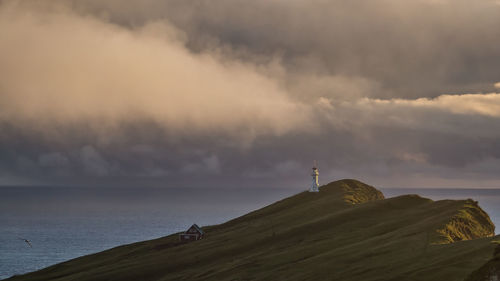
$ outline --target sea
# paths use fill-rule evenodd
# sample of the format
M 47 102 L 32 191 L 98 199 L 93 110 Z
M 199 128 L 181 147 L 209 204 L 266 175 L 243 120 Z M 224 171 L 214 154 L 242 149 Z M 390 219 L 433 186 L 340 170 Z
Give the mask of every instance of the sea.
M 265 206 L 303 190 L 288 188 L 181 188 L 128 188 L 24 186 L 8 187 L 3 185 L 0 189 L 0 279 L 33 271 L 74 258 L 129 243 L 157 238 L 185 230 L 194 223 L 201 226 L 218 224 Z M 380 188 L 387 198 L 405 194 L 417 194 L 434 200 L 471 198 L 478 201 L 481 207 L 488 213 L 495 224 L 500 227 L 500 189 L 466 189 Z M 27 239 L 31 242 L 31 246 L 23 240 Z

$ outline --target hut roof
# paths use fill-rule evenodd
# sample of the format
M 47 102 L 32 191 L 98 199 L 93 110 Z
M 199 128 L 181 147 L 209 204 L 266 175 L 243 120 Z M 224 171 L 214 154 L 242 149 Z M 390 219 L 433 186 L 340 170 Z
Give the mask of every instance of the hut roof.
M 193 224 L 190 228 L 194 227 L 200 234 L 204 234 L 204 232 L 197 224 Z

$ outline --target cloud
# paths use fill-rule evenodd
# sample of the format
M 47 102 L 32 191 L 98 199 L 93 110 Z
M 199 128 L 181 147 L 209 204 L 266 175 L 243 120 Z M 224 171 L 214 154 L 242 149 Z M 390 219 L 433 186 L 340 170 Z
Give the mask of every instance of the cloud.
M 153 20 L 166 19 L 187 34 L 186 45 L 197 53 L 221 45 L 233 50 L 225 54 L 246 61 L 265 62 L 278 55 L 285 66 L 284 83 L 293 89 L 300 86 L 298 96 L 311 95 L 324 96 L 324 91 L 329 91 L 331 95 L 345 99 L 351 95 L 357 98 L 359 94 L 376 98 L 406 98 L 435 97 L 444 93 L 488 91 L 500 76 L 498 66 L 500 62 L 499 37 L 494 35 L 500 24 L 500 10 L 495 1 L 411 0 L 407 1 L 389 0 L 355 1 L 348 4 L 341 0 L 325 1 L 319 0 L 307 1 L 297 0 L 293 1 L 195 0 L 180 1 L 174 0 L 152 0 L 136 2 L 86 0 L 73 2 L 82 13 L 103 14 L 112 21 L 125 26 L 141 25 Z
M 495 93 L 483 94 L 479 93 L 479 94 L 444 95 L 439 96 L 433 99 L 423 98 L 413 100 L 401 99 L 384 100 L 378 99 L 366 99 L 362 102 L 404 107 L 425 108 L 449 112 L 456 114 L 460 114 L 483 115 L 493 117 L 500 117 L 500 93 Z
M 40 183 L 184 186 L 204 185 L 231 186 L 308 186 L 311 161 L 317 159 L 321 165 L 321 182 L 343 177 L 358 178 L 376 185 L 407 186 L 463 186 L 500 184 L 497 170 L 500 157 L 500 94 L 495 90 L 500 72 L 500 38 L 494 35 L 500 24 L 500 11 L 493 1 L 444 1 L 411 0 L 335 1 L 149 0 L 141 1 L 93 0 L 79 1 L 59 0 L 49 1 L 0 1 L 0 172 L 2 183 Z
M 188 173 L 203 173 L 216 174 L 220 173 L 220 163 L 218 158 L 216 155 L 212 155 L 203 158 L 199 161 L 194 162 L 186 164 L 182 169 L 183 172 Z
M 81 148 L 80 152 L 80 156 L 81 162 L 85 172 L 91 175 L 100 176 L 105 176 L 109 174 L 111 170 L 110 164 L 108 163 L 94 147 L 90 145 L 88 145 Z
M 2 109 L 0 117 L 4 120 L 17 120 L 33 123 L 42 122 L 67 124 L 84 120 L 90 121 L 95 127 L 112 126 L 125 120 L 142 118 L 155 120 L 167 130 L 184 135 L 211 131 L 250 138 L 260 134 L 281 134 L 308 120 L 308 108 L 291 100 L 277 82 L 261 74 L 255 65 L 227 59 L 211 51 L 195 54 L 184 46 L 183 33 L 166 22 L 152 22 L 138 28 L 130 29 L 104 21 L 95 17 L 76 14 L 64 6 L 46 4 L 50 9 L 41 9 L 39 3 L 12 1 L 4 1 L 0 9 L 0 78 L 1 91 L 0 102 Z
M 41 167 L 64 167 L 68 165 L 69 163 L 69 159 L 61 153 L 57 152 L 52 152 L 54 153 L 47 153 L 43 154 L 38 157 L 38 162 Z

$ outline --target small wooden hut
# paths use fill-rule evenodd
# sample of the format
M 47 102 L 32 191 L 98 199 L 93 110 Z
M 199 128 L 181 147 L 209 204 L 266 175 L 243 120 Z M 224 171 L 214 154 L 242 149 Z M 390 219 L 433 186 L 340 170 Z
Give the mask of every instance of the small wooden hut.
M 194 241 L 202 239 L 204 235 L 204 231 L 196 224 L 193 224 L 190 228 L 183 233 L 179 234 L 180 241 L 183 242 L 187 242 Z

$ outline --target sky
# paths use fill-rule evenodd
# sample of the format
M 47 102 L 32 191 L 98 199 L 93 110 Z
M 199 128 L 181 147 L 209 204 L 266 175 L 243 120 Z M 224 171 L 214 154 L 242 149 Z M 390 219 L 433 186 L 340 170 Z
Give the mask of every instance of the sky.
M 318 161 L 321 184 L 344 178 L 354 178 L 379 187 L 443 187 L 500 188 L 500 6 L 498 0 L 360 0 L 352 1 L 330 0 L 73 0 L 0 0 L 0 185 L 63 185 L 193 187 L 308 187 L 313 159 Z

